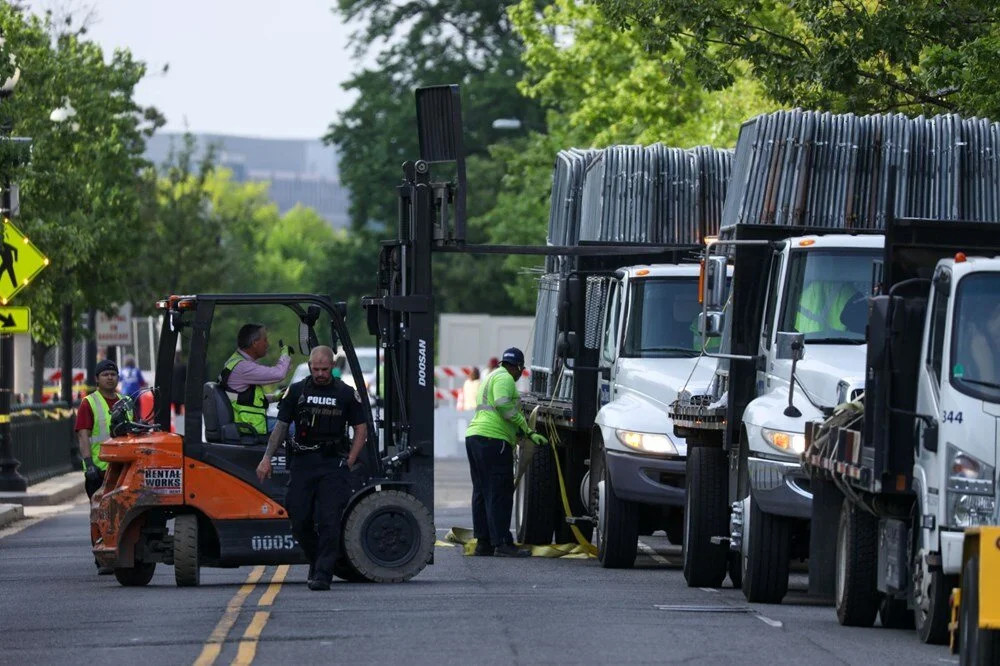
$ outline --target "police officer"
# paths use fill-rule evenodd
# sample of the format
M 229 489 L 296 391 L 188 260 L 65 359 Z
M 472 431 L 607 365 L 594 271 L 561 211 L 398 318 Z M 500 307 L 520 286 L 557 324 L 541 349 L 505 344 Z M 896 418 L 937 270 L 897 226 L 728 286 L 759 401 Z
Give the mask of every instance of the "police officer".
M 329 346 L 318 346 L 312 350 L 309 359 L 310 376 L 289 386 L 279 404 L 278 420 L 270 437 L 266 451 L 256 471 L 261 482 L 271 476 L 271 458 L 286 436 L 292 421 L 296 423 L 295 440 L 288 445 L 290 480 L 285 504 L 291 521 L 292 531 L 310 563 L 308 583 L 309 590 L 329 590 L 335 562 L 339 555 L 342 512 L 351 494 L 350 474 L 366 442 L 367 421 L 359 393 L 331 374 L 334 364 L 334 352 Z M 353 441 L 347 437 L 347 425 L 353 426 Z
M 509 529 L 513 503 L 513 451 L 518 433 L 522 432 L 538 445 L 548 444 L 546 437 L 530 429 L 519 407 L 519 395 L 515 382 L 524 372 L 524 356 L 519 348 L 510 348 L 503 353 L 499 367 L 492 371 L 482 382 L 475 414 L 466 431 L 466 446 L 473 486 L 472 505 L 474 535 L 477 540 L 474 555 L 484 556 L 525 557 L 530 555 L 530 551 L 515 547 Z

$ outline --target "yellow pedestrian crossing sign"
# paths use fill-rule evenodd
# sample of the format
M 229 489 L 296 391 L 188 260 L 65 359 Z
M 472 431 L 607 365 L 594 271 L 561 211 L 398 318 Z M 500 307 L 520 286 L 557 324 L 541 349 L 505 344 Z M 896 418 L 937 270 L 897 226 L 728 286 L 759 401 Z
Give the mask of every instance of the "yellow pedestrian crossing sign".
M 30 309 L 27 307 L 0 307 L 0 334 L 7 333 L 25 333 L 29 332 L 30 322 Z
M 49 264 L 49 259 L 42 254 L 21 231 L 16 228 L 10 221 L 4 219 L 2 245 L 0 245 L 0 305 L 7 305 L 12 297 L 31 282 L 43 268 Z

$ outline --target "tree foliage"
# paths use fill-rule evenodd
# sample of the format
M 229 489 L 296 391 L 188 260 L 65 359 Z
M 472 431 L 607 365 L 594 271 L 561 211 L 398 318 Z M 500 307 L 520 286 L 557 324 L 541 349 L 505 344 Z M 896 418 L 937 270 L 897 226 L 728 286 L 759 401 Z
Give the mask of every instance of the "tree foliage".
M 682 61 L 702 85 L 714 90 L 729 86 L 747 66 L 769 95 L 779 103 L 832 111 L 862 113 L 896 110 L 933 113 L 954 111 L 997 116 L 1000 100 L 992 85 L 1000 68 L 997 56 L 997 25 L 1000 9 L 993 0 L 957 0 L 945 3 L 934 0 L 803 0 L 792 2 L 754 0 L 596 0 L 608 18 L 620 28 L 639 31 L 644 46 L 657 54 L 682 47 Z

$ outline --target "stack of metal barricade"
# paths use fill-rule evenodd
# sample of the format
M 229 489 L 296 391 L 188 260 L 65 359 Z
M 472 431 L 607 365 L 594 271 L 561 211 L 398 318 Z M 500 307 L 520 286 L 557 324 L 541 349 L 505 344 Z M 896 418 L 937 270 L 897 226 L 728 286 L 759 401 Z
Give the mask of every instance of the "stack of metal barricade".
M 603 149 L 572 149 L 560 151 L 555 160 L 547 241 L 549 245 L 574 246 L 582 243 L 672 245 L 701 243 L 704 238 L 718 233 L 729 177 L 733 151 L 707 147 L 681 149 L 655 144 L 648 146 L 614 146 Z M 550 396 L 555 389 L 556 337 L 555 315 L 557 308 L 559 278 L 575 269 L 577 261 L 571 257 L 549 257 L 546 261 L 546 274 L 540 281 L 532 355 L 532 391 Z M 558 388 L 557 398 L 568 399 L 572 394 L 572 374 L 567 372 Z M 600 320 L 592 316 L 588 306 L 588 320 Z
M 770 224 L 843 229 L 884 229 L 890 209 L 889 194 L 894 193 L 892 209 L 896 216 L 957 220 L 996 220 L 998 215 L 996 154 L 1000 145 L 1000 125 L 984 119 L 961 117 L 953 114 L 912 118 L 898 114 L 863 116 L 792 110 L 758 116 L 743 125 L 738 140 L 722 222 L 724 228 L 739 224 Z

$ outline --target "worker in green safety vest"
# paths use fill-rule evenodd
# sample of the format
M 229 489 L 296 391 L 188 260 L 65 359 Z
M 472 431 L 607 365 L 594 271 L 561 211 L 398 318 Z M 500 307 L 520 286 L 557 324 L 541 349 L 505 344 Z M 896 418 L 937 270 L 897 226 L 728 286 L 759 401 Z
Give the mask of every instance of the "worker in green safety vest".
M 249 424 L 257 434 L 266 435 L 273 427 L 275 419 L 268 419 L 266 415 L 268 400 L 263 389 L 263 385 L 279 382 L 287 375 L 293 350 L 279 340 L 280 354 L 278 361 L 273 367 L 257 362 L 267 354 L 269 347 L 266 327 L 261 324 L 250 323 L 241 327 L 237 335 L 237 349 L 225 363 L 219 377 L 218 383 L 227 393 L 232 403 L 235 422 Z
M 113 361 L 105 359 L 99 362 L 94 370 L 98 387 L 96 391 L 86 396 L 78 408 L 75 429 L 77 436 L 80 455 L 82 459 L 85 476 L 85 489 L 89 498 L 102 485 L 108 464 L 99 458 L 101 443 L 110 438 L 111 410 L 122 397 L 116 390 L 119 374 L 118 367 Z
M 806 286 L 801 295 L 795 321 L 795 330 L 800 333 L 839 332 L 848 332 L 849 328 L 844 322 L 843 315 L 848 306 L 864 296 L 852 283 L 827 281 L 815 281 Z
M 515 547 L 509 528 L 513 505 L 513 450 L 519 433 L 523 433 L 537 445 L 547 445 L 547 439 L 542 435 L 532 431 L 521 412 L 519 395 L 515 382 L 522 375 L 525 363 L 523 353 L 518 348 L 510 348 L 503 353 L 500 366 L 491 372 L 482 383 L 475 414 L 466 431 L 466 446 L 473 486 L 472 507 L 474 535 L 478 541 L 473 554 L 481 556 L 527 557 L 531 551 Z

